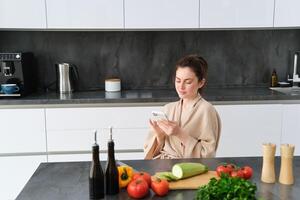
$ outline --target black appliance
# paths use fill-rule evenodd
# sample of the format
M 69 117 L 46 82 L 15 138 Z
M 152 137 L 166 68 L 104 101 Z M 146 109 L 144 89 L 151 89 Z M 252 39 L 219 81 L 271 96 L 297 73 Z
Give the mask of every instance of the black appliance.
M 33 54 L 29 52 L 26 53 L 0 53 L 0 84 L 17 84 L 20 90 L 16 93 L 12 94 L 6 94 L 0 93 L 0 97 L 3 96 L 22 96 L 30 93 L 36 90 L 36 68 Z

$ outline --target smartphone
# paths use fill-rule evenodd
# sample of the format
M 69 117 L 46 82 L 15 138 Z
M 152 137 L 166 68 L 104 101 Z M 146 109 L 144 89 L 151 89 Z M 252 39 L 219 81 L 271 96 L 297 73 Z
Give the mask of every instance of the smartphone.
M 164 112 L 160 111 L 152 111 L 152 119 L 156 121 L 163 120 L 168 120 L 167 116 Z

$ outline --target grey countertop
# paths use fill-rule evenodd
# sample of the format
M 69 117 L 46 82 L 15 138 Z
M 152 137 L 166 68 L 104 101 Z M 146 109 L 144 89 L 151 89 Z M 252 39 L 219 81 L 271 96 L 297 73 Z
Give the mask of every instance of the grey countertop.
M 129 105 L 163 105 L 168 102 L 177 101 L 178 97 L 174 88 L 169 90 L 128 90 L 120 92 L 113 92 L 97 91 L 75 92 L 71 94 L 58 94 L 54 92 L 50 93 L 36 93 L 24 97 L 14 98 L 0 97 L 0 106 L 24 106 L 51 107 L 55 106 L 62 107 L 69 105 L 103 105 L 110 106 Z M 283 94 L 265 87 L 253 87 L 251 88 L 209 88 L 205 90 L 204 98 L 214 104 L 240 104 L 247 103 L 245 104 L 262 103 L 300 103 L 300 95 L 295 95 L 295 96 Z
M 56 199 L 73 200 L 82 200 L 89 199 L 88 182 L 88 178 L 90 166 L 90 162 L 67 162 L 63 163 L 42 163 L 35 172 L 16 199 L 19 200 L 52 200 Z M 122 161 L 139 171 L 145 171 L 153 174 L 158 171 L 169 171 L 174 164 L 180 162 L 200 162 L 206 165 L 212 170 L 222 163 L 232 163 L 241 166 L 249 165 L 253 168 L 254 172 L 253 176 L 251 180 L 257 185 L 257 197 L 261 197 L 266 200 L 294 200 L 299 199 L 300 193 L 300 184 L 299 180 L 300 174 L 300 157 L 294 157 L 294 185 L 289 186 L 278 183 L 272 184 L 263 183 L 260 181 L 262 164 L 262 157 L 238 157 L 234 158 L 219 158 L 205 159 L 157 160 L 140 160 Z M 179 200 L 194 199 L 197 190 L 176 190 L 174 191 L 170 191 L 166 197 L 162 198 L 157 197 L 151 192 L 145 199 L 172 199 Z M 127 194 L 126 190 L 122 190 L 118 195 L 110 196 L 106 196 L 105 199 L 123 199 L 121 200 L 131 199 Z M 280 169 L 280 157 L 276 157 L 275 163 L 276 173 L 276 177 L 278 177 Z M 105 162 L 102 162 L 103 170 Z

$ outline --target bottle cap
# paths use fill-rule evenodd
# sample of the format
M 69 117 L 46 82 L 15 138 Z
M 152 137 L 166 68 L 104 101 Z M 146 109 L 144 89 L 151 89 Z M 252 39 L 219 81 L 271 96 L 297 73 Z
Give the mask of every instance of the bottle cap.
M 110 126 L 109 129 L 109 141 L 113 141 L 112 136 L 112 126 Z
M 95 130 L 94 133 L 94 145 L 92 146 L 98 146 L 97 141 L 97 130 Z

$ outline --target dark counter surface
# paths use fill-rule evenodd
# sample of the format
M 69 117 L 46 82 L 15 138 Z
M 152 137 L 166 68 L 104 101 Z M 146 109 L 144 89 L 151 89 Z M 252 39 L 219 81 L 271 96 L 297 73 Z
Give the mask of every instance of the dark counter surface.
M 169 90 L 127 90 L 120 92 L 113 92 L 97 91 L 75 92 L 71 94 L 58 94 L 54 92 L 50 93 L 38 93 L 29 95 L 24 97 L 14 98 L 0 97 L 0 105 L 54 105 L 75 104 L 107 104 L 137 103 L 163 103 L 177 101 L 178 97 L 174 88 Z M 277 101 L 279 102 L 286 101 L 300 101 L 300 95 L 290 96 L 292 95 L 287 95 L 268 89 L 270 88 L 255 87 L 251 88 L 209 88 L 205 90 L 204 98 L 214 104 L 221 104 L 229 102 L 240 102 L 265 101 L 265 103 Z
M 64 163 L 42 163 L 35 172 L 16 199 L 19 200 L 52 200 L 56 199 L 73 200 L 89 200 L 88 182 L 88 178 L 90 166 L 90 162 L 66 162 Z M 239 166 L 243 166 L 248 165 L 253 167 L 254 173 L 251 181 L 257 184 L 257 197 L 263 197 L 264 200 L 294 200 L 299 199 L 300 193 L 300 183 L 299 179 L 300 175 L 300 157 L 294 157 L 294 172 L 295 184 L 290 186 L 284 185 L 277 182 L 274 184 L 267 184 L 260 181 L 262 162 L 262 157 L 241 157 L 239 158 L 224 158 L 202 159 L 191 159 L 169 160 L 140 160 L 122 161 L 139 171 L 146 171 L 152 174 L 158 171 L 169 171 L 174 164 L 180 162 L 200 162 L 207 165 L 211 169 L 215 169 L 217 165 L 221 164 L 222 162 L 233 163 Z M 170 191 L 168 195 L 163 199 L 181 200 L 194 199 L 197 190 L 177 190 L 175 191 Z M 126 190 L 122 190 L 118 195 L 112 196 L 106 196 L 105 199 L 116 199 L 121 200 L 130 199 L 127 194 Z M 276 157 L 276 178 L 278 179 L 280 167 L 280 157 Z M 152 192 L 144 199 L 161 199 L 163 198 L 156 197 Z M 104 166 L 105 162 L 101 162 L 102 166 Z

